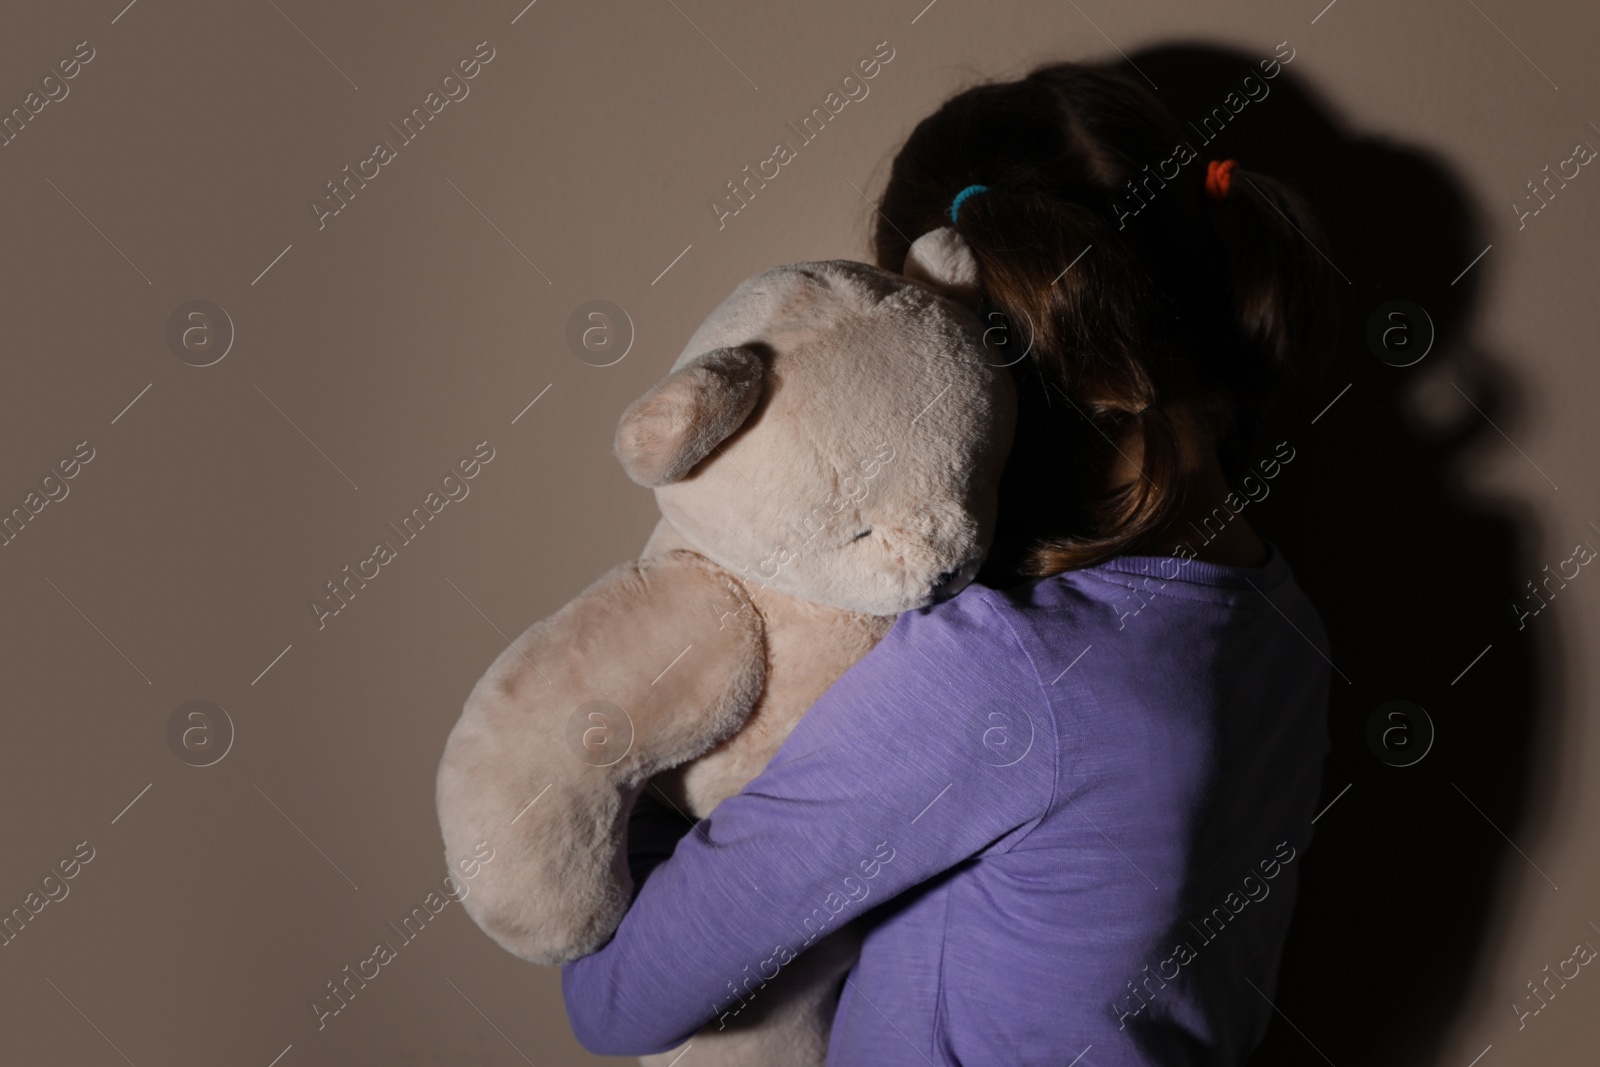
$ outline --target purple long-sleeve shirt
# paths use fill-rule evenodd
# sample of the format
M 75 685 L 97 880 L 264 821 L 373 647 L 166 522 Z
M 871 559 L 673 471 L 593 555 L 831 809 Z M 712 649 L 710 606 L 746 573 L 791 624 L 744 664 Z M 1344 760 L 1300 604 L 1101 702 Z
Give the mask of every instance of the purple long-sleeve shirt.
M 803 948 L 867 911 L 868 936 L 843 988 L 830 1037 L 828 1064 L 986 1064 L 1091 1066 L 1240 1064 L 1264 1032 L 1327 747 L 1328 646 L 1320 620 L 1275 546 L 1265 566 L 1245 569 L 1174 557 L 1124 557 L 1003 591 L 972 585 L 950 601 L 902 615 L 879 645 L 851 668 L 807 712 L 764 771 L 702 821 L 649 876 L 610 943 L 562 969 L 565 1002 L 578 1039 L 594 1052 L 635 1055 L 671 1049 L 715 1017 L 739 1010 Z

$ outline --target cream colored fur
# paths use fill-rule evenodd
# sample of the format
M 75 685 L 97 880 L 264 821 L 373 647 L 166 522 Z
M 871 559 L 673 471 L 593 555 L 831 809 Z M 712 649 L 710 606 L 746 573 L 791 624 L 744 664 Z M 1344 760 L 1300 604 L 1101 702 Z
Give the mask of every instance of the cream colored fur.
M 612 569 L 551 617 L 533 625 L 497 658 L 474 688 L 447 743 L 437 779 L 437 804 L 450 868 L 483 840 L 497 849 L 463 906 L 502 947 L 535 963 L 556 964 L 595 951 L 613 932 L 633 895 L 626 860 L 627 815 L 646 787 L 693 821 L 756 776 L 815 699 L 883 636 L 898 614 L 952 594 L 971 579 L 992 535 L 996 485 L 1011 442 L 1016 406 L 1009 374 L 987 358 L 976 316 L 976 269 L 954 230 L 939 230 L 915 242 L 904 276 L 849 261 L 801 263 L 766 271 L 743 282 L 699 327 L 666 377 L 625 411 L 616 435 L 617 456 L 632 479 L 654 489 L 663 516 L 638 560 Z M 724 1030 L 712 1023 L 693 1039 L 695 1065 L 820 1066 L 840 982 L 855 960 L 860 934 L 846 926 L 805 953 Z M 664 1066 L 677 1051 L 643 1059 Z

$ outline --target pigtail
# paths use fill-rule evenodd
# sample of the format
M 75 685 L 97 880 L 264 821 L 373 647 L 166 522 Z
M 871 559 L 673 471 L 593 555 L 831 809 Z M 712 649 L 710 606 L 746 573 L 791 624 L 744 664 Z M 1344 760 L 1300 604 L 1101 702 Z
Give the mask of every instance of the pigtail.
M 1316 375 L 1331 353 L 1335 310 L 1335 272 L 1326 256 L 1329 245 L 1326 234 L 1307 202 L 1285 182 L 1235 165 L 1222 196 L 1211 195 L 1211 220 L 1223 250 L 1231 286 L 1234 325 L 1240 344 L 1241 365 L 1232 376 L 1240 395 L 1238 436 L 1249 441 L 1258 409 L 1290 378 Z

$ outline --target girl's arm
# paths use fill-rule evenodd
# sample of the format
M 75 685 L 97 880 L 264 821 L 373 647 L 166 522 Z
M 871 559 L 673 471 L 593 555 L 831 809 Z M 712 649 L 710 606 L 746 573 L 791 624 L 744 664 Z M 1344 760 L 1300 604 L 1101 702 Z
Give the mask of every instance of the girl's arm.
M 902 615 L 877 647 L 845 673 L 804 716 L 761 774 L 695 826 L 648 878 L 610 942 L 594 954 L 563 966 L 563 993 L 573 1029 L 584 1047 L 601 1054 L 638 1055 L 675 1048 L 710 1020 L 737 1012 L 797 954 L 866 910 L 992 846 L 1007 850 L 1049 808 L 1056 781 L 1056 734 L 1040 681 L 1028 657 L 986 589 L 971 587 L 950 602 Z

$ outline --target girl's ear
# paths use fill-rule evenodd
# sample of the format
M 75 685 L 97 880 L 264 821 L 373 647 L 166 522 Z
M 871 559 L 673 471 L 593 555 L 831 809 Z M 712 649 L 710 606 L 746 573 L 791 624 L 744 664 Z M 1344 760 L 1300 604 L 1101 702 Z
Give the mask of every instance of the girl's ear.
M 748 347 L 718 348 L 695 357 L 634 401 L 621 417 L 615 436 L 614 449 L 628 477 L 650 489 L 677 481 L 747 420 L 761 394 L 765 368 L 761 358 Z
M 981 299 L 977 262 L 969 245 L 953 227 L 944 226 L 926 233 L 913 242 L 907 254 L 902 272 L 906 277 L 922 282 L 944 295 L 974 311 L 978 309 Z

